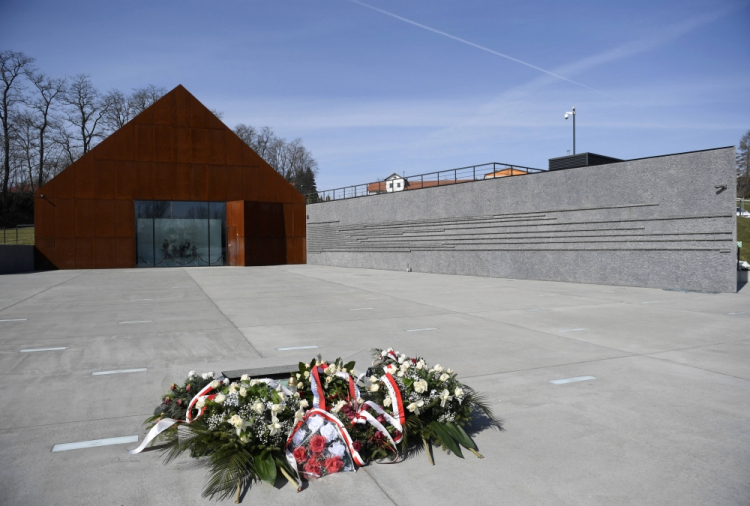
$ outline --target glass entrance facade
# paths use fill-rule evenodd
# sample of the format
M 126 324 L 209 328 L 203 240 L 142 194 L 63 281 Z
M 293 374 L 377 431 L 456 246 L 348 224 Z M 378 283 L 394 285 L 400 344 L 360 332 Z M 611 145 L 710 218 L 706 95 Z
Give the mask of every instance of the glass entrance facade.
M 135 201 L 136 259 L 136 267 L 170 267 L 227 265 L 226 244 L 226 204 L 222 202 L 154 201 Z

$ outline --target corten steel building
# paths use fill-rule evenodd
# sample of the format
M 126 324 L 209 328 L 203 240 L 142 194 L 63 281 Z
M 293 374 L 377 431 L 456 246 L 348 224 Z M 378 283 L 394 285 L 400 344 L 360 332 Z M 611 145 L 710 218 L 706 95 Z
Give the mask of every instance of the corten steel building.
M 306 263 L 305 198 L 182 86 L 178 86 L 35 192 L 35 263 L 37 269 L 70 269 L 233 265 L 241 266 Z

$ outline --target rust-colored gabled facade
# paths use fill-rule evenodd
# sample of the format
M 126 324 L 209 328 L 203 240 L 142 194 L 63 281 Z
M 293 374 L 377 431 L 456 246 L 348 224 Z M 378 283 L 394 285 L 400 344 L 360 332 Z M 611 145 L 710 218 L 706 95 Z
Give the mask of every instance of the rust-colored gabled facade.
M 226 203 L 226 229 L 221 232 L 226 253 L 221 261 L 226 265 L 262 265 L 306 262 L 305 198 L 182 86 L 178 86 L 35 192 L 36 268 L 80 269 L 99 268 L 127 268 L 136 266 L 136 206 L 146 202 L 179 202 Z

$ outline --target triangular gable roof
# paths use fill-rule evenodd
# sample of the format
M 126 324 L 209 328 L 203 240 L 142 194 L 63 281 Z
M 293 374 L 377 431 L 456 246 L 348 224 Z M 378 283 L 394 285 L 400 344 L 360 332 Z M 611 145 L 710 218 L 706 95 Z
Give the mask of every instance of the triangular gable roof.
M 47 197 L 97 199 L 211 200 L 216 201 L 246 200 L 304 203 L 303 196 L 182 85 L 178 85 L 148 108 L 101 142 L 36 192 Z M 153 185 L 154 191 L 151 195 L 144 187 Z

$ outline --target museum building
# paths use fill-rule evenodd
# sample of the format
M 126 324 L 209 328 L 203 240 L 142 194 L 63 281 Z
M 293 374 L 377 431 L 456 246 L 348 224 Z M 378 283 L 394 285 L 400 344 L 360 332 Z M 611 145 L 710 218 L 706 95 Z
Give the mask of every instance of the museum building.
M 35 192 L 35 269 L 73 269 L 226 265 L 243 266 L 306 263 L 305 199 L 301 194 L 180 84 Z

